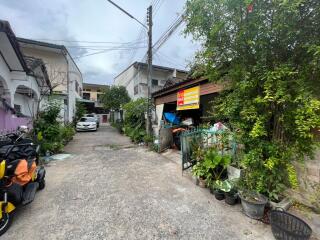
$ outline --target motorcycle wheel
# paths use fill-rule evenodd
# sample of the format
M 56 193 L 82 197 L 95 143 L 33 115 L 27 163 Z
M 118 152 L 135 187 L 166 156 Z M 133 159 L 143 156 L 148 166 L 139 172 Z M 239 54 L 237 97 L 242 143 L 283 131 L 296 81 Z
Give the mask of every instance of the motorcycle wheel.
M 41 190 L 45 188 L 45 179 L 44 179 L 39 182 L 39 186 L 38 189 Z
M 0 236 L 4 234 L 9 228 L 12 222 L 13 216 L 12 214 L 7 213 L 3 213 L 2 218 L 1 220 L 0 218 Z

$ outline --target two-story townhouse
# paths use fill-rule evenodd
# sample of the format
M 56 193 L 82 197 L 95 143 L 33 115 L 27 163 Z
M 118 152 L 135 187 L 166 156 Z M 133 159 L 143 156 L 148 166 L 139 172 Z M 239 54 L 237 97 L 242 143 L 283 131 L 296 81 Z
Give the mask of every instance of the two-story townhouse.
M 32 128 L 32 120 L 36 115 L 40 107 L 41 99 L 45 96 L 50 95 L 52 89 L 44 63 L 41 59 L 33 58 L 25 58 L 21 51 L 16 37 L 10 26 L 9 22 L 0 20 L 0 133 L 14 131 L 20 125 L 27 125 Z
M 106 85 L 98 84 L 87 83 L 83 83 L 83 100 L 87 100 L 92 101 L 92 103 L 90 107 L 89 104 L 86 104 L 88 113 L 89 112 L 93 112 L 99 114 L 105 113 L 109 112 L 107 111 L 103 108 L 103 104 L 102 99 L 104 92 L 110 86 Z
M 128 92 L 129 96 L 133 99 L 137 99 L 143 97 L 147 97 L 147 93 L 148 87 L 147 83 L 148 75 L 148 67 L 146 63 L 135 62 L 128 67 L 114 78 L 114 84 L 118 86 L 125 86 Z M 165 67 L 163 66 L 153 65 L 152 69 L 152 73 L 151 92 L 155 92 L 161 89 L 166 85 L 176 83 L 186 79 L 188 72 L 183 70 L 179 70 L 174 68 Z
M 68 51 L 65 46 L 44 42 L 21 38 L 18 38 L 19 44 L 22 51 L 25 56 L 42 59 L 46 66 L 48 73 L 49 79 L 53 88 L 53 93 L 57 100 L 61 101 L 63 107 L 60 114 L 61 118 L 66 122 L 71 122 L 75 115 L 76 107 L 76 100 L 82 98 L 83 80 L 81 72 Z

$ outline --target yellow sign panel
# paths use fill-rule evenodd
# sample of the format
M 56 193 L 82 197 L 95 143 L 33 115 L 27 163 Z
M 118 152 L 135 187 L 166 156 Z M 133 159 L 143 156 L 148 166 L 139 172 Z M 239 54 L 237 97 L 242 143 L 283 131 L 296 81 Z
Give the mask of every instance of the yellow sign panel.
M 196 86 L 188 89 L 178 91 L 177 96 L 177 110 L 178 110 L 199 109 L 200 105 L 200 86 Z

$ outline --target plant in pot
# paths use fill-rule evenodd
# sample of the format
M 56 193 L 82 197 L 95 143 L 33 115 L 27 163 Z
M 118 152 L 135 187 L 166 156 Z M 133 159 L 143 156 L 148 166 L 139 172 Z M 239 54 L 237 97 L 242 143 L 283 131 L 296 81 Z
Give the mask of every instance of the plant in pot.
M 226 169 L 228 165 L 229 165 L 231 160 L 231 156 L 229 155 L 223 155 L 217 151 L 218 150 L 214 147 L 210 147 L 206 152 L 204 156 L 203 165 L 204 165 L 207 184 L 210 188 L 210 193 L 215 193 L 216 188 L 214 183 L 218 180 L 222 180 L 226 179 L 227 175 L 226 174 Z
M 199 185 L 200 180 L 199 179 L 199 178 L 203 178 L 204 172 L 203 166 L 200 166 L 202 161 L 203 161 L 205 151 L 197 139 L 192 139 L 191 143 L 191 158 L 193 162 L 195 164 L 192 171 L 193 173 L 192 178 L 196 185 Z M 203 181 L 202 182 L 203 184 Z
M 199 161 L 193 166 L 192 171 L 193 177 L 194 175 L 197 179 L 197 180 L 196 184 L 200 186 L 201 187 L 205 188 L 206 186 L 206 180 L 205 178 L 206 174 L 206 170 L 203 164 L 203 161 Z
M 240 186 L 241 190 L 239 194 L 245 214 L 254 219 L 261 219 L 263 216 L 265 207 L 268 201 L 268 199 L 274 201 L 280 201 L 282 193 L 289 187 L 293 187 L 297 184 L 296 173 L 292 167 L 288 160 L 292 156 L 289 150 L 285 151 L 276 143 L 260 142 L 262 143 L 256 143 L 255 149 L 250 150 L 244 157 L 242 161 L 245 167 L 243 174 L 240 179 Z
M 235 205 L 237 202 L 238 196 L 237 191 L 235 186 L 236 184 L 235 179 L 234 181 L 230 180 L 225 180 L 223 183 L 221 190 L 225 192 L 225 202 L 230 205 Z
M 213 185 L 213 191 L 212 191 L 215 196 L 216 199 L 220 201 L 224 199 L 225 197 L 225 192 L 221 189 L 225 188 L 223 186 L 223 181 L 219 180 L 216 180 Z
M 230 143 L 232 150 L 233 154 L 232 155 L 232 159 L 231 164 L 227 167 L 228 179 L 231 180 L 235 180 L 240 178 L 243 172 L 243 167 L 241 163 L 241 158 L 243 155 L 244 145 L 242 144 L 236 144 L 235 140 L 234 139 L 236 138 L 232 138 L 232 142 Z
M 237 195 L 237 191 L 235 187 L 235 183 L 234 181 L 226 180 L 222 181 L 220 180 L 216 180 L 214 184 L 215 191 L 214 192 L 216 199 L 220 200 L 225 199 L 225 202 L 230 205 L 235 205 L 237 201 L 238 196 Z

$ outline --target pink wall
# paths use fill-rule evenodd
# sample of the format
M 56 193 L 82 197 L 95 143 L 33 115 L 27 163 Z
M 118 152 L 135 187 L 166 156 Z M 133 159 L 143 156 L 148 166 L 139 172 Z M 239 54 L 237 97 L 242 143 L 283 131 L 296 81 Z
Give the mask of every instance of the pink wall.
M 16 130 L 18 126 L 22 125 L 26 125 L 30 128 L 32 128 L 32 125 L 31 118 L 19 118 L 14 116 L 10 111 L 6 112 L 5 110 L 0 107 L 0 134 L 3 132 L 11 132 Z

